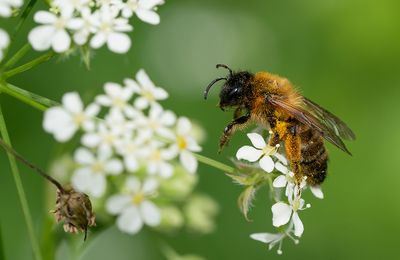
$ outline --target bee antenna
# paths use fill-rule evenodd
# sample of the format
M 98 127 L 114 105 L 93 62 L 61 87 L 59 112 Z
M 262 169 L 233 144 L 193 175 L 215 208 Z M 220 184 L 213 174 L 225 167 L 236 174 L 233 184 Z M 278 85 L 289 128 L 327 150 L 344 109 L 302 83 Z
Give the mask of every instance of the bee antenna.
M 227 80 L 227 78 L 223 77 L 219 78 L 214 79 L 210 84 L 209 84 L 204 92 L 204 99 L 207 99 L 208 93 L 212 86 L 217 82 L 221 80 Z
M 216 68 L 220 68 L 221 67 L 225 68 L 229 70 L 230 76 L 232 76 L 233 72 L 227 65 L 223 64 L 218 64 L 217 63 Z

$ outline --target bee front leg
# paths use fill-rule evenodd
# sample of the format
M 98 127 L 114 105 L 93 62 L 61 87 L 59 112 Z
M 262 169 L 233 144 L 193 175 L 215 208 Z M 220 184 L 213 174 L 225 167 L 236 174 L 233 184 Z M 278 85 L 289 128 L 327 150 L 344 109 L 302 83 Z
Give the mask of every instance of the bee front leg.
M 246 113 L 248 114 L 235 118 L 234 119 L 234 120 L 225 127 L 223 134 L 220 139 L 219 148 L 219 152 L 221 152 L 224 146 L 228 143 L 231 136 L 238 128 L 244 126 L 250 119 L 251 118 L 250 113 Z M 236 110 L 235 113 L 236 115 Z

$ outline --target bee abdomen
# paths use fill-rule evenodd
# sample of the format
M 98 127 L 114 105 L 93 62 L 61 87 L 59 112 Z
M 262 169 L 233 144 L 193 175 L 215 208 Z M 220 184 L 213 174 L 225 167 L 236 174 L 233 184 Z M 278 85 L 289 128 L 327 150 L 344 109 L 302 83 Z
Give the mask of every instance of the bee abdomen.
M 300 168 L 303 175 L 307 176 L 307 182 L 311 185 L 316 185 L 322 183 L 326 177 L 327 171 L 328 154 L 325 148 L 324 142 L 321 134 L 317 131 L 310 128 L 307 128 L 299 133 L 301 138 L 301 151 Z

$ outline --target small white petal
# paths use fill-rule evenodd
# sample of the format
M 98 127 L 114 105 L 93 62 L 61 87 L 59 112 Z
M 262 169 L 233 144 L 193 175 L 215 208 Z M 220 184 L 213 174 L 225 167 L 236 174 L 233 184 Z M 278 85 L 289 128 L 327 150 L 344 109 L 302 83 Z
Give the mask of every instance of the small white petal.
M 125 207 L 126 208 L 129 205 L 132 199 L 130 196 L 124 195 L 113 195 L 107 200 L 106 207 L 107 210 L 110 214 L 115 215 L 121 213 Z
M 189 134 L 192 127 L 191 123 L 188 118 L 184 117 L 180 117 L 177 122 L 177 131 L 178 135 L 185 135 Z
M 65 108 L 69 111 L 73 113 L 79 113 L 83 111 L 83 104 L 81 99 L 78 93 L 76 92 L 70 92 L 65 94 L 64 94 L 62 98 L 62 102 Z
M 264 156 L 260 159 L 259 163 L 261 168 L 267 172 L 269 173 L 273 171 L 274 167 L 274 163 L 271 157 L 269 156 Z
M 66 31 L 64 30 L 58 30 L 55 34 L 52 41 L 52 46 L 55 52 L 60 53 L 67 51 L 69 49 L 71 41 L 70 37 Z
M 82 144 L 83 144 L 88 147 L 91 148 L 98 146 L 100 144 L 101 140 L 100 136 L 96 133 L 90 133 L 83 135 L 81 139 Z
M 53 13 L 46 11 L 37 11 L 34 16 L 34 18 L 33 18 L 35 22 L 45 24 L 54 24 L 57 19 L 57 18 Z
M 159 5 L 164 4 L 164 0 L 147 0 L 143 1 L 144 0 L 140 1 L 140 6 L 145 9 L 152 9 L 157 5 Z
M 115 175 L 119 174 L 123 171 L 123 167 L 122 162 L 116 159 L 113 159 L 109 161 L 105 164 L 105 169 L 106 173 L 111 173 L 109 174 Z
M 143 220 L 147 225 L 152 226 L 156 226 L 159 224 L 161 219 L 159 210 L 155 205 L 155 204 L 149 201 L 144 201 L 140 206 L 140 210 Z
M 55 139 L 59 142 L 65 142 L 71 139 L 78 129 L 78 128 L 76 125 L 72 124 L 65 124 L 64 126 L 59 128 L 55 131 L 53 132 L 54 136 Z
M 279 153 L 275 153 L 274 156 L 275 157 L 283 164 L 286 165 L 288 165 L 287 159 L 281 154 Z
M 126 184 L 125 184 L 128 190 L 133 193 L 136 193 L 140 191 L 141 184 L 139 180 L 135 177 L 129 177 L 126 182 Z
M 182 151 L 180 154 L 180 161 L 186 170 L 190 173 L 192 173 L 192 174 L 196 172 L 198 165 L 197 159 L 195 158 L 193 154 L 187 151 Z
M 81 192 L 85 192 L 87 191 L 91 181 L 92 177 L 93 174 L 91 173 L 90 168 L 84 167 L 86 168 L 80 168 L 76 170 L 72 176 L 71 181 L 73 188 Z
M 85 110 L 85 115 L 89 117 L 93 117 L 97 116 L 98 112 L 99 114 L 100 108 L 97 104 L 91 103 L 93 104 L 88 105 L 86 109 Z
M 149 104 L 148 100 L 144 97 L 137 97 L 135 100 L 134 104 L 136 108 L 141 109 L 146 109 L 149 105 Z
M 320 199 L 323 199 L 324 197 L 324 195 L 321 189 L 320 185 L 316 185 L 314 186 L 310 186 L 310 189 L 314 196 Z
M 139 164 L 135 156 L 133 155 L 129 155 L 124 157 L 124 162 L 128 171 L 133 172 L 137 171 L 139 168 Z
M 95 49 L 99 48 L 105 44 L 107 39 L 104 33 L 99 32 L 92 37 L 90 41 L 90 46 Z
M 155 12 L 151 10 L 142 9 L 138 9 L 136 12 L 136 16 L 137 15 L 139 19 L 150 24 L 156 25 L 160 23 L 160 19 L 159 15 Z
M 35 50 L 39 51 L 43 51 L 49 49 L 51 45 L 52 41 L 52 38 L 55 32 L 55 28 L 53 26 L 43 25 L 44 26 L 40 26 L 36 27 L 29 32 L 28 38 L 29 42 Z
M 273 187 L 277 188 L 281 188 L 286 186 L 287 182 L 286 177 L 283 175 L 279 175 L 281 176 L 276 177 L 273 182 Z
M 289 171 L 287 167 L 283 165 L 279 162 L 276 162 L 275 164 L 275 168 L 280 172 L 284 174 L 287 174 Z
M 116 53 L 126 53 L 129 49 L 131 45 L 131 41 L 129 37 L 126 34 L 122 33 L 111 33 L 108 37 L 107 41 L 107 45 L 110 50 Z
M 169 97 L 168 92 L 162 88 L 160 87 L 156 87 L 154 90 L 154 95 L 155 99 L 159 100 L 163 100 Z
M 156 191 L 158 187 L 158 183 L 156 179 L 152 178 L 149 178 L 144 181 L 142 189 L 143 193 L 147 194 L 151 194 L 155 192 Z
M 294 212 L 292 217 L 294 225 L 294 236 L 295 234 L 298 238 L 299 237 L 303 234 L 304 230 L 304 227 L 302 222 L 300 218 L 299 217 L 297 212 Z
M 59 129 L 61 125 L 64 125 L 69 123 L 73 121 L 72 120 L 71 116 L 64 108 L 60 107 L 53 107 L 48 109 L 47 109 L 45 113 L 44 114 L 43 127 L 46 132 L 52 133 L 58 129 Z
M 141 69 L 137 72 L 136 77 L 136 78 L 139 83 L 142 87 L 147 89 L 152 88 L 154 88 L 154 83 L 152 82 L 147 74 L 144 69 Z
M 264 139 L 260 134 L 256 133 L 248 133 L 247 135 L 254 147 L 259 148 L 257 149 L 262 149 L 267 145 Z
M 143 222 L 140 216 L 139 212 L 137 208 L 132 206 L 123 211 L 123 213 L 118 217 L 117 221 L 117 225 L 120 230 L 127 233 L 131 234 L 135 234 L 140 231 L 143 225 Z
M 243 146 L 237 151 L 236 156 L 238 160 L 239 160 L 243 159 L 248 161 L 253 162 L 257 161 L 261 156 L 263 153 L 262 151 L 255 148 L 251 146 Z
M 93 174 L 91 180 L 89 189 L 87 192 L 94 197 L 97 198 L 101 197 L 104 193 L 106 189 L 106 180 L 103 174 Z
M 263 233 L 253 233 L 255 234 L 251 234 L 250 237 L 255 240 L 260 241 L 267 244 L 273 241 L 279 240 L 282 236 L 282 234 Z
M 273 214 L 273 224 L 276 228 L 277 227 L 287 224 L 289 222 L 292 211 L 292 210 L 291 206 L 285 203 L 281 202 L 278 202 L 274 204 L 271 209 Z
M 84 148 L 78 148 L 74 154 L 74 160 L 78 163 L 80 164 L 87 165 L 91 164 L 95 162 L 95 158 L 91 152 L 88 149 Z
M 159 172 L 160 176 L 160 177 L 165 178 L 170 178 L 172 176 L 173 172 L 173 167 L 169 164 L 164 162 L 160 162 Z

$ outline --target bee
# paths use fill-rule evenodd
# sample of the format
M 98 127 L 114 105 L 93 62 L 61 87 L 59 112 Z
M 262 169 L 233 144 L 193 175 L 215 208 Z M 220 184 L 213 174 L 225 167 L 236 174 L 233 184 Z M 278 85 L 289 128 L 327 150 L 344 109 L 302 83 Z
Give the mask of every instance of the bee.
M 249 123 L 254 122 L 270 130 L 269 145 L 274 146 L 283 142 L 286 156 L 295 175 L 296 182 L 299 183 L 305 175 L 307 183 L 313 186 L 321 184 L 327 175 L 328 154 L 324 144 L 324 139 L 328 141 L 351 156 L 342 139 L 355 140 L 355 134 L 344 122 L 330 112 L 300 94 L 288 79 L 266 72 L 258 72 L 254 74 L 247 71 L 234 72 L 226 65 L 217 63 L 216 68 L 226 68 L 230 73 L 225 77 L 216 78 L 209 84 L 204 92 L 205 100 L 212 86 L 219 81 L 224 80 L 225 82 L 221 89 L 219 96 L 220 100 L 219 106 L 223 111 L 230 107 L 234 109 L 233 119 L 225 128 L 219 142 L 220 152 L 236 130 L 245 128 Z

